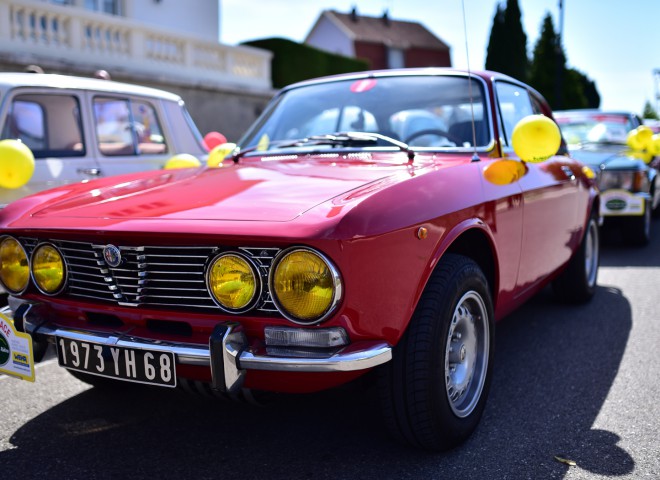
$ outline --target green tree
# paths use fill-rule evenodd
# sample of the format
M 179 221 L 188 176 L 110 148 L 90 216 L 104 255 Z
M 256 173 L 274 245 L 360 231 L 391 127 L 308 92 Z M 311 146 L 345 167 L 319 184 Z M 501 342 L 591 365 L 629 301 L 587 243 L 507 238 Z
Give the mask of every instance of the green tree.
M 643 118 L 648 119 L 659 120 L 660 118 L 656 110 L 654 109 L 649 101 L 646 101 L 644 106 L 643 113 Z
M 562 49 L 558 44 L 558 38 L 555 32 L 552 18 L 549 13 L 544 17 L 540 36 L 534 48 L 530 71 L 529 83 L 544 96 L 553 108 L 556 108 L 557 102 L 555 90 L 557 79 L 558 64 L 561 69 L 565 69 L 566 60 Z
M 583 73 L 576 69 L 566 67 L 566 57 L 558 35 L 555 31 L 551 15 L 549 13 L 544 17 L 540 36 L 535 45 L 533 57 L 531 64 L 529 83 L 547 99 L 553 109 L 599 108 L 600 103 L 600 96 L 594 82 Z
M 487 49 L 486 69 L 500 72 L 511 76 L 522 81 L 528 81 L 529 60 L 527 54 L 527 37 L 523 29 L 521 21 L 521 12 L 517 0 L 507 0 L 505 8 L 500 3 L 496 8 Z

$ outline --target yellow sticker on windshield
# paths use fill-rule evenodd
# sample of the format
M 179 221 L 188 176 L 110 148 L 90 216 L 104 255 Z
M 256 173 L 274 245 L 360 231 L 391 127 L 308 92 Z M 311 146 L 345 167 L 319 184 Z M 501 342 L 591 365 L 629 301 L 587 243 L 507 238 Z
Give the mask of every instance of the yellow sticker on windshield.
M 268 150 L 270 141 L 269 137 L 267 134 L 263 134 L 260 139 L 257 145 L 256 151 L 264 151 Z
M 0 372 L 15 377 L 33 382 L 35 381 L 34 363 L 32 347 L 32 340 L 29 334 L 18 332 L 15 328 L 12 320 L 0 313 Z

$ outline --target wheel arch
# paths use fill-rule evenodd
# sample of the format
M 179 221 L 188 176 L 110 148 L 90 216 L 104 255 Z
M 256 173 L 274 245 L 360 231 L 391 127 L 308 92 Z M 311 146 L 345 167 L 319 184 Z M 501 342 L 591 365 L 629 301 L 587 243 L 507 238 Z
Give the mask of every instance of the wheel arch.
M 498 284 L 497 272 L 498 272 L 496 253 L 493 241 L 484 228 L 478 228 L 474 227 L 461 232 L 448 246 L 442 254 L 451 253 L 460 254 L 473 260 L 480 268 L 484 274 L 488 282 L 489 288 L 494 304 L 497 298 Z

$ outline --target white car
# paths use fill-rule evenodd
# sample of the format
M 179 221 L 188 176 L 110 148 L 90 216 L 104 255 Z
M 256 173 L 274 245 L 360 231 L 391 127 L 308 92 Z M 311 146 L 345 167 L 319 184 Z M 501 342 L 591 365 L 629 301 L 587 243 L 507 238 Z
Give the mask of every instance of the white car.
M 0 139 L 17 139 L 30 148 L 34 156 L 35 171 L 26 185 L 13 189 L 0 187 L 0 208 L 21 197 L 53 187 L 113 175 L 163 168 L 166 161 L 175 155 L 185 153 L 203 159 L 208 153 L 202 137 L 179 96 L 162 90 L 99 79 L 49 74 L 21 73 L 0 73 Z

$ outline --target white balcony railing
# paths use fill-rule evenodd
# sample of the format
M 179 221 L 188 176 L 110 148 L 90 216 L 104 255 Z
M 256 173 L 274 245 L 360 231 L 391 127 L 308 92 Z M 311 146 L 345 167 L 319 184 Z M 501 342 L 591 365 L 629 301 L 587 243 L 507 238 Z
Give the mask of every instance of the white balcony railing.
M 32 55 L 69 64 L 75 64 L 152 76 L 174 80 L 178 79 L 193 83 L 205 83 L 261 89 L 271 89 L 270 66 L 271 53 L 250 47 L 229 46 L 177 34 L 125 18 L 32 0 L 0 0 L 0 53 L 12 56 Z

